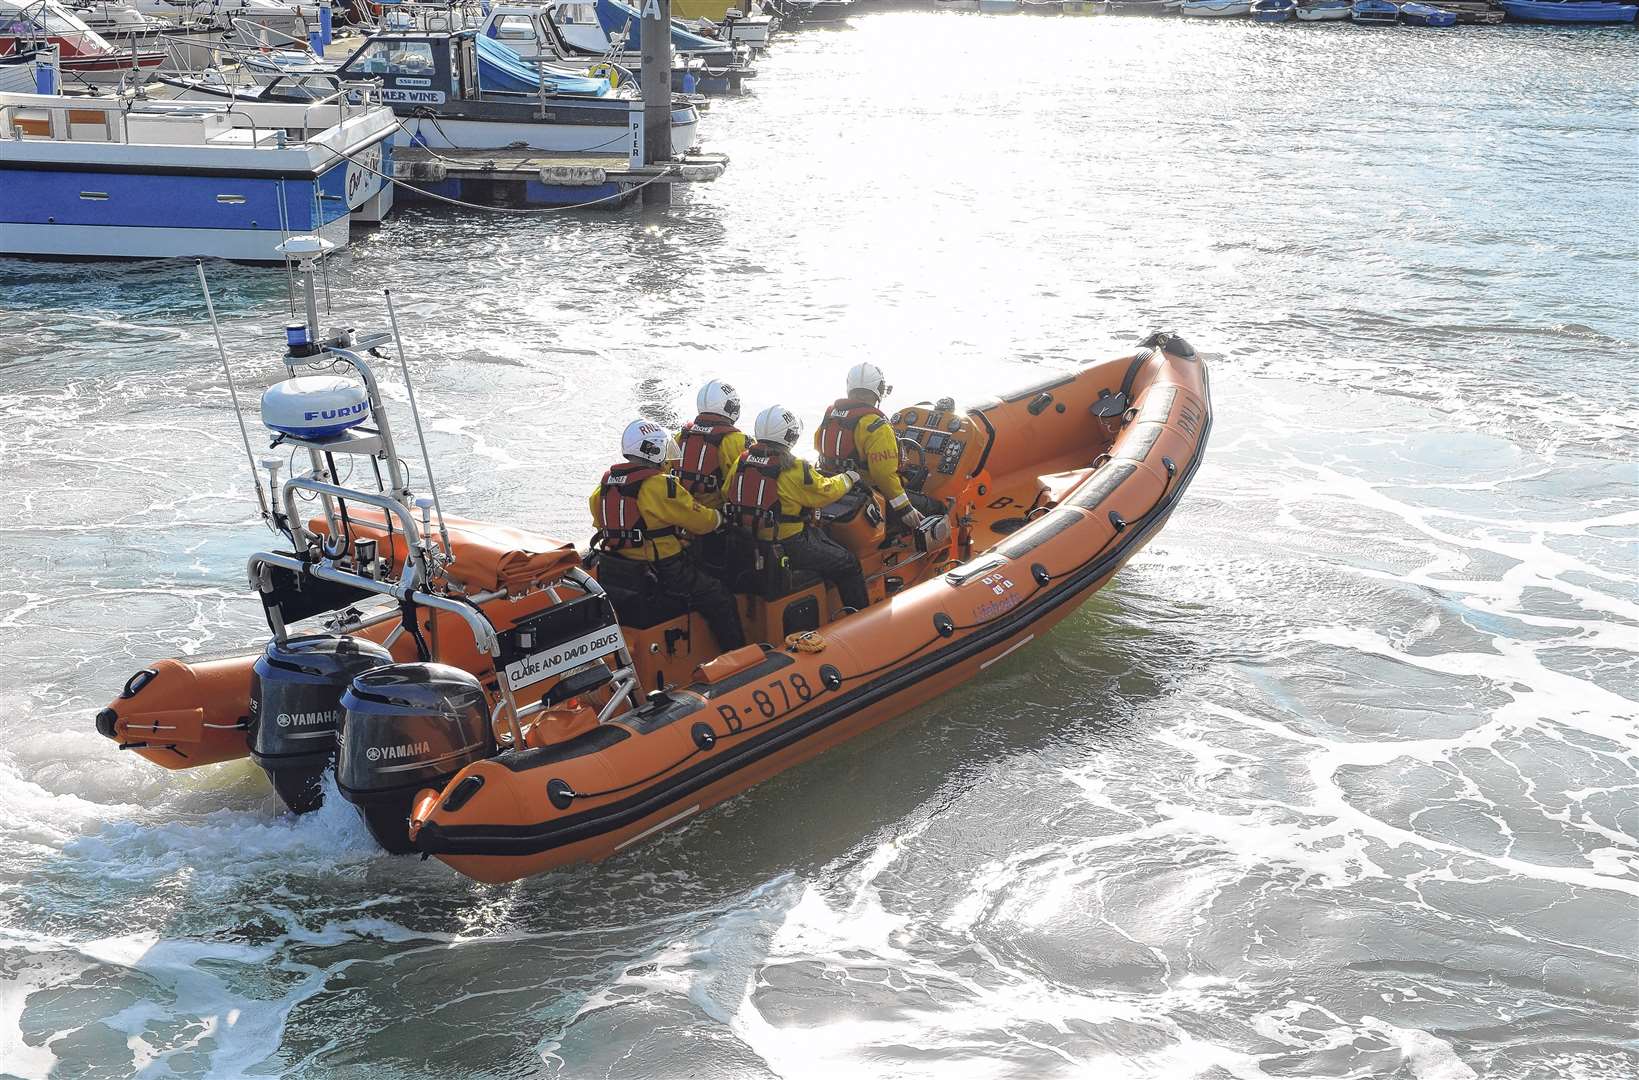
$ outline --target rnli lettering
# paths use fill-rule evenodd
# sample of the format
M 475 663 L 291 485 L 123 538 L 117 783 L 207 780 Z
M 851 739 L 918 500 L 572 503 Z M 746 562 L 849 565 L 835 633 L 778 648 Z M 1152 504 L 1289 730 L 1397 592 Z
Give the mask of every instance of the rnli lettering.
M 298 727 L 310 727 L 322 725 L 333 725 L 339 722 L 340 715 L 339 711 L 322 711 L 296 714 L 284 713 L 277 714 L 276 725 L 281 728 Z
M 430 743 L 426 741 L 393 746 L 377 747 L 373 746 L 366 748 L 365 755 L 370 762 L 401 760 L 430 753 Z
M 618 652 L 623 643 L 618 627 L 610 626 L 598 630 L 571 641 L 555 645 L 508 664 L 505 670 L 511 690 L 516 691 L 539 682 L 565 670 Z

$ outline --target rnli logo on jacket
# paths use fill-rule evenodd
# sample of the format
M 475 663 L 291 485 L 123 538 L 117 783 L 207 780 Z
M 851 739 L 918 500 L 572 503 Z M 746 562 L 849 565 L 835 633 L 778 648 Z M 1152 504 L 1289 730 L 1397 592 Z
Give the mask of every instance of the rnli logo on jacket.
M 385 761 L 394 761 L 430 753 L 430 743 L 426 741 L 383 747 L 369 746 L 365 752 L 366 759 L 372 762 Z
M 310 727 L 326 724 L 335 724 L 339 718 L 339 712 L 335 711 L 300 713 L 293 714 L 287 713 L 279 713 L 276 719 L 277 726 L 281 728 L 298 727 Z
M 368 408 L 368 403 L 362 401 L 353 405 L 340 408 L 309 411 L 304 412 L 304 421 L 341 419 L 362 414 Z

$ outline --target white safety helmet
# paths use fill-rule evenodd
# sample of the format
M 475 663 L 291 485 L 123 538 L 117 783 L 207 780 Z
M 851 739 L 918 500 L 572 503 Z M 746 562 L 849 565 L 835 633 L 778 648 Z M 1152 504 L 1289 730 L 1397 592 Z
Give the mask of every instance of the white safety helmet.
M 773 405 L 760 412 L 755 419 L 753 433 L 756 440 L 780 444 L 789 450 L 796 445 L 800 437 L 802 429 L 802 420 L 782 405 Z
M 681 454 L 674 438 L 660 425 L 648 420 L 635 420 L 627 426 L 622 436 L 622 452 L 627 458 L 662 466 L 669 460 L 680 458 Z
M 714 379 L 703 385 L 697 395 L 696 404 L 698 413 L 723 416 L 732 422 L 737 421 L 741 411 L 741 404 L 739 394 L 733 386 L 721 380 Z
M 847 389 L 851 396 L 855 390 L 867 390 L 874 394 L 879 402 L 892 392 L 892 387 L 888 385 L 882 370 L 870 362 L 863 362 L 849 369 L 846 380 Z

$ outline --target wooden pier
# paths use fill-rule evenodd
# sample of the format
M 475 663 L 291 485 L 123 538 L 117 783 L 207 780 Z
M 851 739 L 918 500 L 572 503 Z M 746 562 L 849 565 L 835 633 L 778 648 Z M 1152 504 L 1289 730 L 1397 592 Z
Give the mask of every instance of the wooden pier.
M 420 146 L 394 149 L 392 176 L 398 183 L 398 197 L 410 200 L 448 198 L 504 207 L 565 206 L 593 203 L 614 208 L 625 204 L 639 191 L 650 186 L 712 181 L 721 176 L 728 163 L 726 154 L 691 154 L 678 161 L 633 167 L 624 154 L 555 153 L 528 149 L 432 150 Z

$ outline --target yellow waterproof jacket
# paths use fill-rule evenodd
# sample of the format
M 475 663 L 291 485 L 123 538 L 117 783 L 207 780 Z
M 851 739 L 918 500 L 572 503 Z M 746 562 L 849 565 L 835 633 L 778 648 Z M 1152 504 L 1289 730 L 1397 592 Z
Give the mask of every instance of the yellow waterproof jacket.
M 899 473 L 899 453 L 897 436 L 891 425 L 880 417 L 868 414 L 857 421 L 854 433 L 856 448 L 867 471 L 866 481 L 897 509 L 909 505 Z
M 845 476 L 824 476 L 807 462 L 796 458 L 779 473 L 777 488 L 780 500 L 780 513 L 782 517 L 798 517 L 805 511 L 818 509 L 829 505 L 847 494 L 853 483 Z M 807 527 L 806 521 L 783 521 L 777 522 L 775 538 L 781 540 L 797 535 Z
M 605 548 L 613 555 L 640 561 L 657 561 L 680 554 L 688 542 L 689 534 L 703 535 L 717 530 L 722 518 L 716 509 L 701 506 L 673 475 L 657 474 L 644 479 L 638 487 L 636 506 L 645 533 L 675 527 L 677 534 L 648 538 L 638 546 Z M 619 527 L 619 523 L 605 523 L 603 509 L 607 505 L 605 484 L 601 483 L 590 493 L 589 504 L 594 525 L 599 529 Z
M 742 518 L 741 524 L 753 527 L 757 538 L 763 540 L 784 540 L 800 534 L 809 524 L 809 511 L 828 506 L 848 493 L 853 482 L 849 475 L 826 476 L 805 461 L 763 443 L 754 443 L 737 465 L 727 500 L 759 517 L 749 520 Z M 762 513 L 772 513 L 776 520 L 772 528 L 759 520 Z

